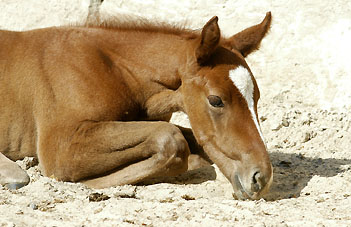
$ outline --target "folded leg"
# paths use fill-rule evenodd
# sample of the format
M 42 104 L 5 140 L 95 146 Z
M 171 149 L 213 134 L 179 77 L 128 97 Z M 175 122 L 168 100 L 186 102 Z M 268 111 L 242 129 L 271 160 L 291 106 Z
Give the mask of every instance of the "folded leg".
M 52 176 L 59 180 L 78 182 L 82 182 L 93 188 L 102 188 L 119 185 L 128 184 L 134 184 L 148 178 L 160 176 L 174 176 L 186 171 L 188 163 L 189 149 L 187 142 L 179 129 L 175 126 L 166 122 L 86 122 L 81 124 L 75 132 L 66 148 L 61 145 L 60 151 L 56 151 L 57 156 L 48 154 L 42 155 L 40 161 L 47 175 Z M 41 150 L 46 151 L 52 151 L 60 145 L 54 141 L 69 141 L 65 137 L 68 133 L 64 131 L 55 131 L 56 135 L 50 134 L 44 142 L 41 146 Z

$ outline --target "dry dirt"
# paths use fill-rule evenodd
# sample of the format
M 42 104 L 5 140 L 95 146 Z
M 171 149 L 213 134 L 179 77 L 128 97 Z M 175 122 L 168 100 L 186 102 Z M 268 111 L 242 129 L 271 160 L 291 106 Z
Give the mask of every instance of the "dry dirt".
M 22 189 L 11 191 L 0 187 L 0 226 L 131 226 L 135 225 L 158 226 L 351 226 L 351 84 L 351 2 L 347 0 L 325 1 L 321 0 L 299 1 L 244 0 L 230 1 L 221 0 L 173 1 L 168 0 L 126 1 L 105 1 L 101 8 L 102 15 L 138 15 L 154 20 L 174 22 L 186 22 L 192 28 L 199 28 L 214 15 L 218 16 L 223 35 L 231 35 L 262 20 L 266 11 L 271 11 L 274 18 L 271 31 L 261 44 L 261 49 L 250 56 L 247 60 L 258 82 L 261 92 L 259 111 L 262 128 L 274 167 L 274 182 L 270 193 L 263 199 L 256 201 L 238 201 L 233 199 L 231 186 L 215 166 L 193 171 L 167 181 L 150 185 L 117 187 L 101 190 L 92 190 L 80 184 L 64 183 L 42 176 L 37 165 L 29 158 L 18 162 L 30 175 L 31 183 Z M 0 0 L 0 29 L 23 30 L 72 23 L 83 20 L 87 14 L 89 1 Z M 185 114 L 174 114 L 173 122 L 189 126 Z

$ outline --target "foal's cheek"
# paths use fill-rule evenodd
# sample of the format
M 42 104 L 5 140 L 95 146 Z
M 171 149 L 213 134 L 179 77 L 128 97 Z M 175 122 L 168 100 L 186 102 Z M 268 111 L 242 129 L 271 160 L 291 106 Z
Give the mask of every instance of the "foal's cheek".
M 197 141 L 201 144 L 207 143 L 209 139 L 211 141 L 214 137 L 214 131 L 215 131 L 211 120 L 207 111 L 203 108 L 195 107 L 197 108 L 192 108 L 188 115 L 191 125 L 193 131 Z

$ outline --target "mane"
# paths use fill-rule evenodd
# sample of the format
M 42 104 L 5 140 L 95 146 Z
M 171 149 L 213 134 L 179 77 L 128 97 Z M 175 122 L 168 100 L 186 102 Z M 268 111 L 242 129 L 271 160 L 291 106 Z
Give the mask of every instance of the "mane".
M 98 19 L 92 20 L 88 20 L 79 26 L 95 28 L 111 29 L 116 30 L 123 30 L 139 32 L 159 33 L 175 35 L 185 37 L 189 39 L 193 39 L 197 38 L 200 34 L 200 30 L 193 30 L 185 27 L 186 23 L 180 24 L 171 24 L 166 22 L 160 21 L 151 21 L 148 19 L 140 17 L 130 17 L 123 15 L 123 18 L 111 17 L 102 20 Z

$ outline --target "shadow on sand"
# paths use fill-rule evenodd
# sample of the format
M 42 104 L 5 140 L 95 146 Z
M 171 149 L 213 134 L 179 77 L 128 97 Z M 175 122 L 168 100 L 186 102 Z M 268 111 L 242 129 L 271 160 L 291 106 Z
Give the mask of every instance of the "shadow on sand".
M 200 184 L 207 181 L 216 180 L 217 176 L 217 174 L 214 167 L 212 166 L 206 166 L 201 168 L 189 171 L 186 172 L 177 176 L 171 177 L 159 177 L 147 180 L 140 183 L 137 185 L 147 185 L 161 183 L 182 184 Z
M 270 191 L 264 198 L 269 201 L 292 198 L 296 198 L 300 196 L 302 191 L 307 185 L 313 176 L 332 177 L 343 172 L 350 171 L 351 173 L 351 159 L 336 159 L 330 158 L 326 159 L 318 158 L 309 158 L 301 155 L 276 152 L 272 152 L 270 155 L 274 169 L 274 180 Z M 212 180 L 216 180 L 217 176 L 214 166 L 207 166 L 200 169 L 190 171 L 175 177 L 169 177 L 153 179 L 143 182 L 142 185 L 145 185 L 158 183 L 189 184 L 198 184 Z
M 291 198 L 296 198 L 300 196 L 302 191 L 307 185 L 313 176 L 332 177 L 347 171 L 351 171 L 351 159 L 339 159 L 329 158 L 325 159 L 319 158 L 311 158 L 296 154 L 291 154 L 276 152 L 270 153 L 270 155 L 274 169 L 274 180 L 270 192 L 264 198 L 270 201 Z

